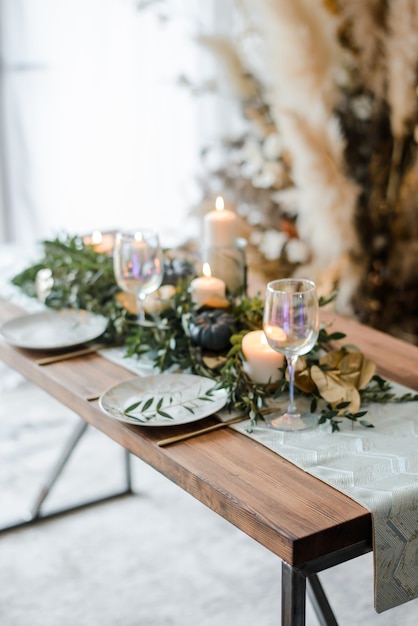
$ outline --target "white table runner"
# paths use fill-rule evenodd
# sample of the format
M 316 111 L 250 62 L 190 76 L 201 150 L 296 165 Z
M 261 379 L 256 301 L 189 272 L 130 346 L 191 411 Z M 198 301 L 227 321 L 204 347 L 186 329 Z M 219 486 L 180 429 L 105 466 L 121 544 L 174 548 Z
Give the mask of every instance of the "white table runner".
M 331 433 L 328 425 L 322 425 L 316 429 L 297 433 L 284 433 L 268 428 L 255 428 L 252 433 L 248 433 L 246 423 L 235 424 L 234 428 L 274 451 L 304 470 L 348 495 L 372 512 L 375 574 L 375 608 L 378 613 L 418 597 L 418 402 L 401 404 L 371 405 L 367 417 L 376 427 L 370 430 L 355 424 L 353 430 L 350 423 L 344 424 L 340 432 Z M 410 390 L 393 383 L 395 390 L 400 394 Z

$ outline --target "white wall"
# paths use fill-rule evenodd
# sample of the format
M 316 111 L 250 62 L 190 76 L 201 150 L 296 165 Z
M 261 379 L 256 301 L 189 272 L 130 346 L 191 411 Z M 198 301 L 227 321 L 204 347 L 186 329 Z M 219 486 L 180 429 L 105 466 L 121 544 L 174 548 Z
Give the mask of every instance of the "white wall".
M 9 240 L 28 241 L 52 236 L 63 230 L 70 232 L 87 232 L 94 229 L 112 229 L 130 224 L 149 225 L 161 230 L 177 232 L 180 225 L 184 232 L 187 214 L 196 197 L 193 184 L 198 165 L 199 112 L 195 97 L 175 84 L 180 73 L 196 76 L 200 70 L 193 39 L 197 16 L 206 19 L 210 29 L 215 9 L 206 2 L 204 10 L 197 0 L 169 0 L 175 18 L 163 27 L 152 12 L 137 11 L 134 0 L 1 0 L 3 32 L 3 89 L 4 119 L 1 138 L 7 158 L 5 164 L 6 220 L 10 225 Z

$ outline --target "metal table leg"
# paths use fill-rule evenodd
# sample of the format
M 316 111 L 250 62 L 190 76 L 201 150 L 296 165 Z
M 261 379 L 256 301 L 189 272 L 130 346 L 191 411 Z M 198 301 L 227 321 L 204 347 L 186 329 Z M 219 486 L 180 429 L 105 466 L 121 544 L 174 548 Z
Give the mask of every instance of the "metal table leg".
M 308 574 L 302 570 L 293 567 L 283 561 L 282 566 L 282 626 L 305 626 L 306 620 L 306 591 L 307 591 L 318 619 L 322 626 L 338 626 L 337 622 L 322 586 L 316 573 Z
M 312 604 L 319 622 L 321 626 L 338 626 L 337 622 L 326 595 L 317 574 L 311 574 L 307 579 L 308 584 L 307 589 L 309 598 Z
M 44 484 L 41 488 L 30 511 L 23 518 L 8 524 L 0 528 L 0 533 L 6 532 L 24 526 L 28 525 L 96 504 L 133 493 L 132 488 L 132 483 L 130 457 L 130 453 L 124 449 L 124 461 L 125 479 L 126 483 L 123 490 L 80 503 L 45 514 L 41 510 L 43 504 L 66 465 L 78 443 L 88 428 L 88 423 L 80 419 L 70 436 L 60 456 L 51 471 Z
M 306 612 L 306 575 L 301 571 L 282 561 L 282 601 L 281 605 L 282 617 L 282 626 L 305 626 Z

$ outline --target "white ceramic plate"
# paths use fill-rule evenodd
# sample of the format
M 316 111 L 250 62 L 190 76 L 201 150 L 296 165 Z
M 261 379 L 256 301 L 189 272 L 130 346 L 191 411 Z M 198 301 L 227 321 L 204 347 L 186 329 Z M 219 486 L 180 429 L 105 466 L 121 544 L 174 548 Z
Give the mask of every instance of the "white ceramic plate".
M 144 426 L 173 426 L 193 422 L 210 415 L 219 410 L 227 403 L 227 392 L 223 389 L 211 391 L 215 384 L 213 380 L 203 377 L 185 374 L 160 374 L 143 377 L 139 377 L 117 384 L 104 392 L 99 399 L 99 405 L 105 413 L 119 421 Z M 128 407 L 133 407 L 127 412 Z
M 105 331 L 108 321 L 105 317 L 82 310 L 64 309 L 59 311 L 51 310 L 22 316 L 5 323 L 0 329 L 0 334 L 8 343 L 21 348 L 41 350 L 56 350 L 79 345 L 97 338 Z

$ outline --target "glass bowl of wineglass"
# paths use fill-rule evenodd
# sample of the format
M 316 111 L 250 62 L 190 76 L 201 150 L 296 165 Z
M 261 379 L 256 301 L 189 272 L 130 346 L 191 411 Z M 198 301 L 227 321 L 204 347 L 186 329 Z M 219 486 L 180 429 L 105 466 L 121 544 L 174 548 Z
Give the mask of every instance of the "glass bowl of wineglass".
M 143 325 L 145 321 L 144 301 L 147 295 L 157 290 L 162 283 L 164 268 L 164 261 L 158 235 L 151 229 L 138 228 L 138 229 L 118 232 L 115 237 L 113 256 L 114 273 L 117 284 L 125 291 L 133 293 L 137 299 L 138 322 Z
M 291 431 L 298 431 L 313 428 L 317 423 L 317 417 L 310 413 L 303 412 L 297 408 L 294 398 L 294 380 L 295 368 L 298 356 L 308 353 L 315 345 L 319 331 L 319 306 L 315 283 L 306 279 L 296 279 L 291 278 L 272 281 L 268 283 L 265 300 L 263 326 L 268 343 L 272 348 L 286 357 L 289 375 L 289 403 L 286 412 L 278 416 L 272 416 L 269 421 L 271 427 L 278 430 Z

